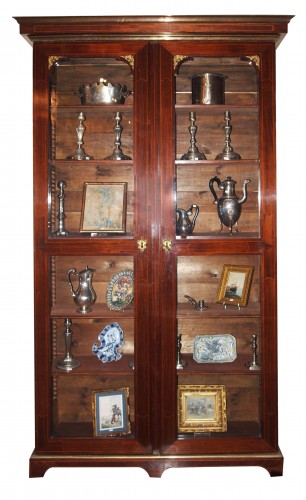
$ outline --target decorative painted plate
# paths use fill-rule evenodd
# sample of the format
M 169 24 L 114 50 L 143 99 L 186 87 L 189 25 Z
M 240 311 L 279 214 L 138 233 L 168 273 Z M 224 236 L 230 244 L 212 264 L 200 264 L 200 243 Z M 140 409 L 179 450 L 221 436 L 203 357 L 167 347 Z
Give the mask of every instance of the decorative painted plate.
M 124 345 L 123 336 L 123 331 L 117 322 L 113 322 L 105 327 L 98 336 L 98 338 L 101 344 L 99 347 L 96 342 L 92 347 L 92 352 L 104 363 L 113 361 L 117 361 L 122 358 L 122 354 L 117 350 Z
M 106 297 L 108 307 L 112 310 L 122 310 L 126 308 L 133 300 L 134 296 L 134 274 L 132 270 L 125 270 L 117 273 L 111 280 L 108 286 Z
M 201 363 L 219 363 L 232 362 L 236 359 L 237 355 L 236 346 L 236 338 L 229 334 L 221 334 L 219 335 L 200 335 L 195 337 L 194 343 L 194 347 L 193 358 L 196 362 Z

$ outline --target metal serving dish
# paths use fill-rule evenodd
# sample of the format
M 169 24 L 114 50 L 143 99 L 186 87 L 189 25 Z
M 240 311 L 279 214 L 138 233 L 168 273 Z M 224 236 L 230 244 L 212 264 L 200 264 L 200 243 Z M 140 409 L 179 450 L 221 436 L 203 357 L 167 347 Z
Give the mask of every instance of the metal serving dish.
M 103 78 L 100 78 L 99 82 L 84 84 L 79 87 L 79 92 L 74 92 L 74 94 L 79 96 L 81 100 L 81 104 L 85 105 L 92 104 L 124 104 L 126 99 L 132 92 L 127 90 L 126 84 L 122 86 L 119 83 L 114 85 Z

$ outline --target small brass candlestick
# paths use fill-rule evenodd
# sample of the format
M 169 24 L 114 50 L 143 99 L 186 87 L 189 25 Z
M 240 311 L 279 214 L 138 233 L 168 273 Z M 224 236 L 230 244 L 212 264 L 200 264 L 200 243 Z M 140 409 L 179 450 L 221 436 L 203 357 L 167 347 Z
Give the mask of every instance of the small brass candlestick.
M 230 135 L 232 130 L 232 126 L 230 124 L 231 119 L 231 115 L 229 111 L 225 111 L 224 116 L 225 124 L 224 128 L 225 138 L 225 143 L 224 148 L 222 152 L 216 156 L 216 160 L 236 160 L 241 159 L 241 156 L 232 149 Z
M 108 160 L 131 160 L 131 157 L 128 156 L 123 153 L 121 147 L 121 137 L 123 128 L 120 124 L 122 118 L 119 112 L 116 112 L 115 119 L 116 123 L 114 129 L 113 128 L 115 135 L 115 144 L 114 142 L 115 147 L 112 154 L 104 159 Z
M 58 228 L 54 233 L 55 236 L 68 236 L 69 234 L 65 227 L 65 220 L 66 216 L 64 210 L 64 202 L 66 195 L 65 196 L 64 189 L 66 188 L 67 184 L 64 180 L 60 180 L 57 185 L 59 189 L 60 190 L 58 195 L 59 203 L 59 211 L 57 217 L 59 222 L 58 224 Z
M 197 127 L 195 124 L 196 116 L 194 112 L 190 112 L 189 115 L 189 119 L 191 123 L 191 124 L 188 128 L 191 137 L 190 140 L 190 146 L 188 152 L 182 155 L 181 159 L 184 160 L 206 160 L 206 156 L 198 150 L 198 148 L 196 145 L 196 141 L 195 136 L 197 131 Z
M 260 365 L 257 362 L 257 335 L 252 335 L 252 337 L 251 346 L 253 355 L 252 356 L 252 362 L 248 364 L 248 366 L 249 370 L 257 370 L 257 371 L 261 369 Z
M 57 368 L 65 371 L 68 372 L 72 371 L 73 369 L 77 367 L 81 364 L 79 360 L 73 358 L 72 353 L 71 355 L 72 337 L 72 333 L 73 333 L 70 327 L 71 327 L 72 323 L 71 319 L 67 318 L 66 318 L 64 323 L 66 328 L 65 333 L 64 331 L 65 341 L 66 353 L 63 359 L 59 360 L 56 364 Z
M 89 155 L 86 154 L 82 146 L 83 144 L 83 138 L 85 131 L 85 127 L 83 124 L 84 119 L 85 121 L 85 116 L 83 112 L 80 112 L 78 117 L 79 123 L 78 127 L 76 128 L 77 138 L 77 142 L 78 146 L 74 154 L 66 157 L 68 158 L 66 159 L 73 160 L 89 160 L 93 159 L 93 157 Z

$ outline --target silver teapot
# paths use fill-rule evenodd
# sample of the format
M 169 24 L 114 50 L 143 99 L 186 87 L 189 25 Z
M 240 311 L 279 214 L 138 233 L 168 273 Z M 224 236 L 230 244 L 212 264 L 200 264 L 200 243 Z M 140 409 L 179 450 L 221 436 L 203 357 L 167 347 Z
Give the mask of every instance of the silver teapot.
M 176 223 L 176 234 L 182 237 L 187 237 L 185 236 L 191 235 L 194 229 L 196 219 L 199 213 L 199 208 L 196 204 L 192 204 L 187 211 L 183 209 L 179 208 L 176 211 L 178 215 Z M 193 219 L 188 218 L 193 215 Z
M 242 205 L 247 199 L 247 184 L 252 181 L 249 179 L 245 179 L 242 188 L 243 195 L 239 200 L 235 193 L 235 189 L 236 181 L 229 176 L 223 182 L 216 176 L 209 180 L 209 186 L 214 198 L 214 204 L 216 204 L 218 208 L 218 214 L 221 225 L 221 232 L 224 225 L 228 227 L 232 235 L 232 228 L 235 223 L 236 225 L 236 230 L 238 233 L 238 221 L 240 217 L 242 209 Z M 219 200 L 214 189 L 214 183 L 216 182 L 219 188 L 223 193 Z
M 95 303 L 96 299 L 96 294 L 92 286 L 92 279 L 95 269 L 91 269 L 87 266 L 83 271 L 77 272 L 75 268 L 70 269 L 67 273 L 67 277 L 71 292 L 73 298 L 76 305 L 78 306 L 77 311 L 83 314 L 89 313 L 91 310 L 91 306 Z M 72 274 L 76 275 L 79 279 L 78 289 L 74 292 L 73 285 L 71 279 Z

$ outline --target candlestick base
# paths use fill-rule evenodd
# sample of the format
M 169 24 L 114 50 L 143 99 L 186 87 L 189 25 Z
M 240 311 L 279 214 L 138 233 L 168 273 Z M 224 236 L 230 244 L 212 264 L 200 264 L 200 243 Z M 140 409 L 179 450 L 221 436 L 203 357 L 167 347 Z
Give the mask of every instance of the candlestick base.
M 239 154 L 234 151 L 223 151 L 216 156 L 216 160 L 240 160 L 241 158 L 240 154 Z
M 59 360 L 56 364 L 56 368 L 69 372 L 76 368 L 80 366 L 80 361 L 71 357 L 66 357 L 61 360 Z

